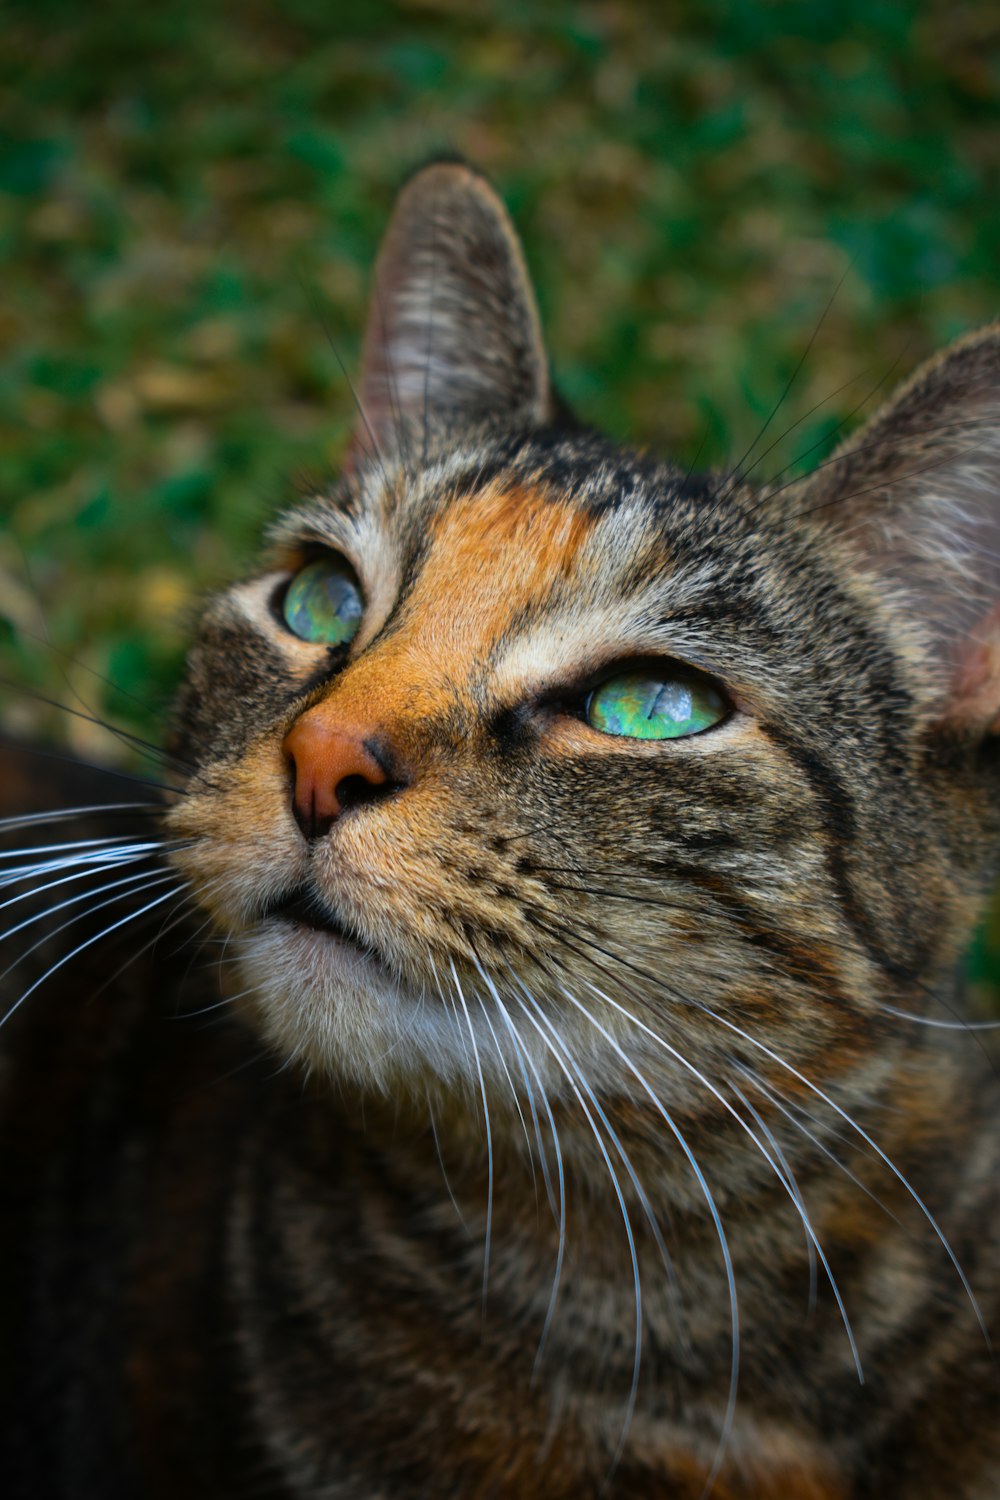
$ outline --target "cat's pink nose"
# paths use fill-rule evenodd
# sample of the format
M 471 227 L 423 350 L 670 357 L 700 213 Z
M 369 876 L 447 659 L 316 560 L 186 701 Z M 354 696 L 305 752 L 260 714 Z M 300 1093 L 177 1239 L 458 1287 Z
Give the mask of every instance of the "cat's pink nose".
M 373 745 L 354 728 L 331 723 L 327 711 L 321 708 L 308 711 L 299 718 L 285 737 L 282 749 L 292 775 L 292 811 L 305 838 L 311 841 L 325 835 L 337 819 L 349 808 L 377 800 L 395 788 Z

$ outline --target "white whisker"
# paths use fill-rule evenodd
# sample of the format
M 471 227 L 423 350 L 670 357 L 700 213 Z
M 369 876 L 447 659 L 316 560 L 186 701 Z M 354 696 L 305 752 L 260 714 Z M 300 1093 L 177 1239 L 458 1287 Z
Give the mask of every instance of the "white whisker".
M 508 1084 L 522 1128 L 527 1148 L 528 1158 L 535 1195 L 537 1201 L 537 1184 L 535 1174 L 534 1159 L 531 1141 L 517 1091 L 510 1073 L 486 1006 L 481 997 L 476 996 L 486 1025 L 489 1031 L 504 1075 Z M 493 984 L 477 957 L 473 954 L 473 960 L 486 985 L 493 991 Z
M 781 1176 L 787 1190 L 793 1198 L 803 1224 L 809 1269 L 809 1283 L 808 1306 L 810 1313 L 815 1310 L 817 1298 L 817 1253 L 803 1196 L 799 1187 L 796 1175 L 777 1137 L 761 1114 L 736 1083 L 729 1079 L 729 1086 L 751 1116 L 770 1145 Z
M 122 844 L 121 838 L 103 837 L 26 847 L 0 851 L 0 860 L 19 858 L 36 854 L 48 854 L 72 851 L 105 848 L 112 846 L 122 849 L 131 848 L 131 844 Z M 154 846 L 138 845 L 135 847 L 159 847 L 159 841 Z
M 978 1322 L 987 1347 L 992 1349 L 992 1341 L 981 1309 L 966 1275 L 951 1245 L 933 1214 L 902 1172 L 866 1131 L 840 1106 L 828 1095 L 791 1064 L 786 1061 L 766 1045 L 707 1006 L 698 1006 L 710 1017 L 747 1041 L 788 1072 L 824 1102 L 858 1134 L 883 1162 L 906 1190 L 927 1221 L 946 1253 L 960 1279 Z
M 717 1450 L 703 1489 L 703 1496 L 708 1496 L 720 1470 L 734 1420 L 740 1361 L 740 1329 L 739 1308 L 735 1274 L 731 1254 L 720 1213 L 703 1171 L 685 1137 L 642 1074 L 612 1036 L 578 999 L 563 989 L 565 995 L 610 1044 L 616 1053 L 634 1075 L 663 1119 L 691 1167 L 707 1204 L 722 1252 L 730 1305 L 731 1347 L 730 1383 L 726 1410 Z M 634 1020 L 623 1007 L 618 1007 L 627 1018 Z M 590 984 L 596 994 L 601 995 L 600 991 Z
M 163 852 L 172 845 L 158 840 L 147 844 L 116 845 L 112 848 L 86 851 L 77 855 L 45 860 L 8 869 L 0 872 L 0 889 L 37 877 L 68 870 L 113 867 L 137 858 Z
M 1000 1029 L 1000 1020 L 967 1020 L 962 1018 L 949 1021 L 925 1017 L 881 1002 L 877 1008 L 884 1013 L 909 1022 L 931 1028 L 952 1031 L 983 1032 Z
M 621 1185 L 606 1146 L 575 1080 L 584 1082 L 571 1055 L 562 1040 L 559 1051 L 521 1000 L 515 996 L 517 1003 L 564 1075 L 589 1125 L 607 1168 L 623 1219 L 633 1274 L 635 1319 L 633 1370 L 621 1430 L 609 1471 L 609 1479 L 620 1461 L 632 1422 L 637 1396 L 642 1350 L 642 1292 L 637 1250 L 633 1229 Z M 534 999 L 519 980 L 519 985 L 543 1021 L 544 1016 Z
M 789 1194 L 794 1205 L 799 1208 L 795 1197 L 766 1148 L 753 1131 L 716 1086 L 676 1048 L 629 1011 L 597 987 L 587 983 L 592 992 L 621 1014 L 671 1056 L 692 1076 L 705 1087 L 749 1138 Z M 806 1233 L 812 1240 L 830 1279 L 832 1289 L 839 1308 L 860 1384 L 864 1383 L 863 1368 L 852 1327 L 837 1285 L 830 1271 L 821 1247 L 814 1237 L 807 1216 L 801 1215 Z
M 71 873 L 39 886 L 32 886 L 27 890 L 0 902 L 0 911 L 11 906 L 38 896 L 46 891 L 92 876 L 98 876 L 110 870 L 118 869 L 139 863 L 145 863 L 156 857 L 155 853 L 141 853 L 126 856 L 110 861 L 102 861 L 96 864 L 88 862 L 79 867 L 73 869 Z M 0 889 L 6 882 L 0 881 Z M 159 848 L 156 853 L 162 852 Z
M 890 1220 L 898 1225 L 900 1220 L 878 1197 L 871 1188 L 838 1158 L 813 1131 L 808 1128 L 799 1117 L 800 1113 L 806 1113 L 807 1118 L 815 1119 L 798 1106 L 798 1114 L 788 1107 L 789 1101 L 773 1084 L 769 1084 L 741 1063 L 735 1061 L 734 1065 L 744 1078 L 759 1092 L 807 1139 L 861 1191 L 873 1201 Z M 844 1139 L 838 1131 L 836 1139 Z
M 119 811 L 128 811 L 151 815 L 163 813 L 166 809 L 160 804 L 148 802 L 123 802 L 95 804 L 13 816 L 0 819 L 0 829 L 10 829 L 42 823 L 60 822 L 88 815 Z
M 80 953 L 125 924 L 140 917 L 163 902 L 176 896 L 179 888 L 175 885 L 173 889 L 158 897 L 135 912 L 131 912 L 84 941 L 58 960 L 11 1005 L 0 1020 L 0 1026 L 5 1025 L 29 996 L 33 993 L 51 976 Z M 138 888 L 142 890 L 149 889 L 175 877 L 165 875 L 151 880 L 147 886 Z M 102 902 L 100 906 L 107 906 L 110 902 Z
M 557 1252 L 550 1295 L 533 1367 L 533 1380 L 537 1377 L 554 1316 L 559 1292 L 566 1245 L 566 1202 L 564 1161 L 557 1127 L 544 1086 L 535 1064 L 524 1046 L 513 1019 L 494 988 L 494 997 L 523 1067 L 529 1068 L 535 1079 L 552 1134 L 556 1160 L 558 1187 L 558 1206 L 554 1198 L 533 1092 L 525 1074 L 525 1079 L 536 1136 L 542 1170 L 551 1208 L 557 1219 L 558 1229 Z
M 447 1192 L 460 1222 L 467 1235 L 471 1238 L 471 1233 L 451 1184 L 445 1164 L 429 1091 L 426 1096 L 426 1101 L 436 1152 Z
M 484 1245 L 483 1287 L 482 1303 L 485 1314 L 488 1288 L 489 1260 L 492 1230 L 494 1178 L 494 1169 L 492 1133 L 485 1083 L 475 1036 L 465 999 L 453 959 L 449 959 L 450 967 L 455 987 L 465 1018 L 472 1047 L 482 1100 L 486 1135 L 488 1165 L 487 1206 Z
M 56 913 L 82 901 L 88 901 L 95 896 L 110 890 L 121 888 L 148 878 L 151 872 L 147 869 L 120 878 L 95 888 L 89 888 L 26 918 L 0 935 L 0 943 L 5 942 L 24 929 L 48 918 Z M 0 974 L 0 979 L 6 977 L 17 964 L 40 944 L 36 944 L 18 957 L 15 962 Z M 51 934 L 46 933 L 41 940 L 43 944 Z M 56 930 L 60 932 L 69 924 L 65 924 Z M 79 913 L 75 920 L 87 913 Z

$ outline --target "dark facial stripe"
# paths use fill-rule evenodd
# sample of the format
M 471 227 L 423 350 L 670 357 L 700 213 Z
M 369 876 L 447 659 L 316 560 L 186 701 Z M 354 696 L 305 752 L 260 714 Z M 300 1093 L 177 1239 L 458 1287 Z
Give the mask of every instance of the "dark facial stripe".
M 827 835 L 824 850 L 827 869 L 840 900 L 840 909 L 867 954 L 890 979 L 906 982 L 913 979 L 923 967 L 923 952 L 915 953 L 909 961 L 901 962 L 888 953 L 873 921 L 852 884 L 847 854 L 858 838 L 857 822 L 851 798 L 840 777 L 830 764 L 786 729 L 780 729 L 772 723 L 759 724 L 762 733 L 783 751 L 808 780 Z

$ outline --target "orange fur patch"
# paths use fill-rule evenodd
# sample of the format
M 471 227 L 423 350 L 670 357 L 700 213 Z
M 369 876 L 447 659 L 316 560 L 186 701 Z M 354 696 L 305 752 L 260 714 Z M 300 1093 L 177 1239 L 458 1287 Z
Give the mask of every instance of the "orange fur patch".
M 846 1500 L 847 1489 L 830 1456 L 816 1451 L 807 1441 L 787 1432 L 773 1432 L 766 1435 L 758 1448 L 724 1464 L 712 1490 L 712 1500 Z M 663 1472 L 670 1475 L 671 1486 L 668 1492 L 674 1500 L 699 1500 L 704 1494 L 706 1472 L 705 1459 L 674 1449 L 664 1456 Z
M 433 527 L 431 552 L 401 613 L 398 625 L 331 684 L 330 692 L 317 711 L 336 715 L 337 725 L 368 735 L 392 724 L 395 736 L 400 724 L 425 720 L 446 711 L 507 629 L 512 618 L 546 601 L 556 577 L 572 573 L 596 521 L 578 508 L 530 491 L 490 488 L 453 503 L 439 517 Z

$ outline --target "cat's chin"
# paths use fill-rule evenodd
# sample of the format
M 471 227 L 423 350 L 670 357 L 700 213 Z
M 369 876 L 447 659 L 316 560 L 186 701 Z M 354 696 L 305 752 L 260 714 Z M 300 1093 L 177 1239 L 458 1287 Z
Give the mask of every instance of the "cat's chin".
M 398 1088 L 401 1081 L 418 1082 L 430 1072 L 454 1082 L 467 1076 L 468 1059 L 447 1019 L 422 991 L 409 986 L 369 949 L 356 944 L 338 923 L 319 924 L 312 912 L 302 915 L 277 907 L 253 928 L 234 939 L 243 985 L 247 988 L 257 1027 L 277 1050 L 317 1071 L 382 1091 Z

